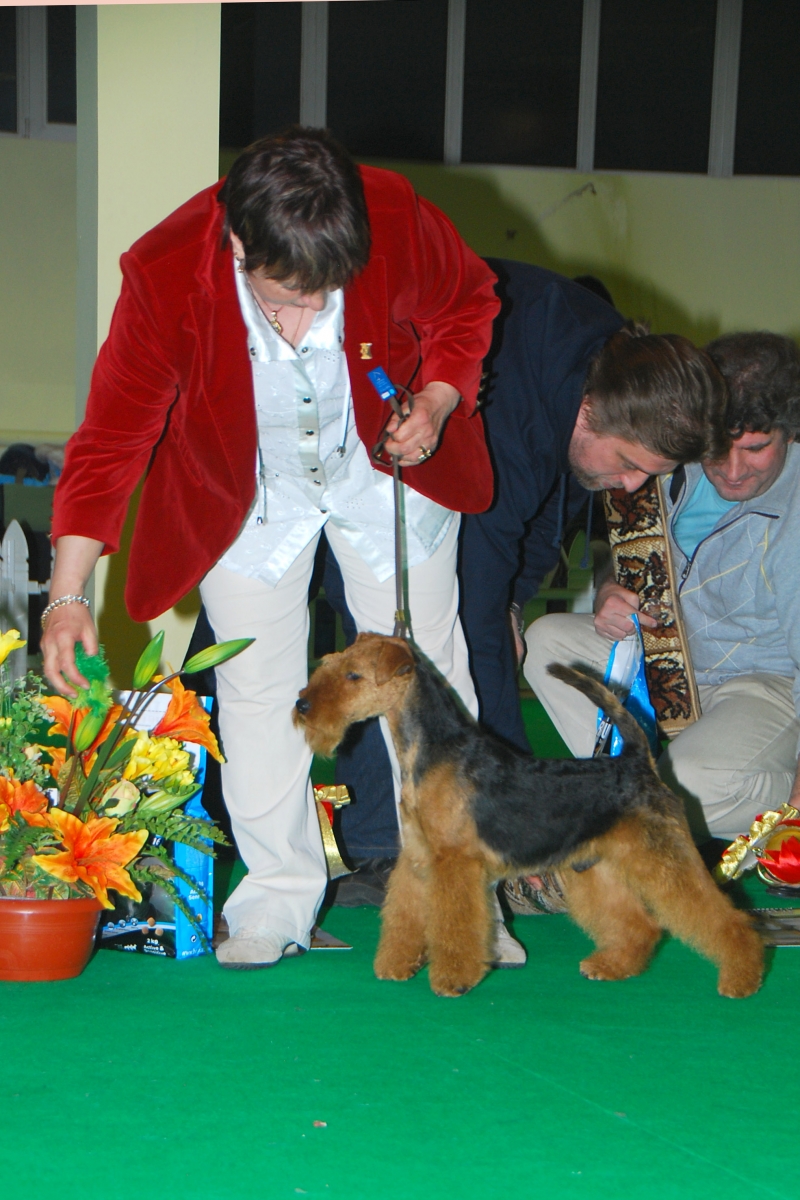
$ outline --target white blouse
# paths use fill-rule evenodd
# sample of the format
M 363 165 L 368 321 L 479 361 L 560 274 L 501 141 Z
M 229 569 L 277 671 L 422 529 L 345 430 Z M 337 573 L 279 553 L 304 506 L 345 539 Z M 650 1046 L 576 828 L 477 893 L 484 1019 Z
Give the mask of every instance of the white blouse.
M 238 298 L 247 330 L 252 369 L 259 439 L 256 498 L 241 531 L 220 561 L 223 567 L 274 586 L 304 548 L 328 521 L 333 521 L 382 583 L 394 574 L 394 513 L 392 478 L 372 468 L 367 451 L 356 432 L 348 368 L 344 348 L 344 292 L 328 292 L 324 309 L 317 313 L 301 344 L 295 349 L 275 331 L 256 302 L 244 273 L 235 270 Z M 403 484 L 406 564 L 413 567 L 429 559 L 443 539 L 455 514 Z

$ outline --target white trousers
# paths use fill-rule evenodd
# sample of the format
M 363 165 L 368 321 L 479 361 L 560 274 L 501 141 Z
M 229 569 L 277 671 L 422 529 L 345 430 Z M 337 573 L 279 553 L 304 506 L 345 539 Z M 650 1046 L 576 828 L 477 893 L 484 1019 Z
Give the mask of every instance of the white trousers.
M 238 849 L 249 871 L 223 908 L 232 933 L 275 932 L 305 947 L 327 883 L 326 867 L 309 773 L 312 756 L 301 733 L 290 720 L 297 694 L 307 681 L 308 589 L 317 542 L 314 538 L 274 588 L 216 565 L 206 576 L 199 590 L 218 641 L 248 636 L 257 639 L 245 652 L 216 669 L 221 738 L 227 761 L 222 770 L 222 785 Z M 467 648 L 458 617 L 458 589 L 455 571 L 459 522 L 457 518 L 432 558 L 408 571 L 408 597 L 413 640 L 454 688 L 470 712 L 477 714 L 477 701 L 469 672 Z M 325 531 L 344 578 L 347 602 L 359 631 L 392 634 L 396 604 L 394 576 L 380 584 L 349 542 L 329 523 Z M 399 771 L 390 738 L 388 744 L 399 795 Z
M 767 674 L 740 675 L 718 686 L 700 686 L 701 717 L 669 743 L 658 762 L 660 777 L 683 799 L 692 832 L 699 841 L 710 835 L 730 840 L 747 831 L 758 813 L 778 807 L 788 800 L 795 774 L 800 726 L 793 703 L 791 678 Z M 595 632 L 591 615 L 552 614 L 535 621 L 525 633 L 528 654 L 524 667 L 525 676 L 572 753 L 579 757 L 591 756 L 596 735 L 597 709 L 582 694 L 546 674 L 546 664 L 555 661 L 576 666 L 587 665 L 603 677 L 612 643 Z

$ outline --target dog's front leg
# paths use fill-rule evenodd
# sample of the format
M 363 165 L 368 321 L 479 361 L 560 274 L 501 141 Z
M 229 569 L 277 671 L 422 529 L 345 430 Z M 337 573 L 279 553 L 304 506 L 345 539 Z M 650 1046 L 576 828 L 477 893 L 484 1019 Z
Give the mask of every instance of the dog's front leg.
M 425 923 L 426 899 L 426 882 L 410 848 L 406 845 L 401 852 L 397 864 L 391 874 L 382 911 L 382 931 L 374 963 L 375 974 L 379 979 L 401 981 L 411 978 L 424 964 L 426 956 Z
M 488 970 L 490 951 L 491 917 L 488 895 L 488 883 L 483 859 L 465 856 L 460 850 L 439 852 L 431 864 L 428 894 L 429 903 L 427 933 L 430 986 L 437 995 L 452 997 L 462 995 L 480 982 Z

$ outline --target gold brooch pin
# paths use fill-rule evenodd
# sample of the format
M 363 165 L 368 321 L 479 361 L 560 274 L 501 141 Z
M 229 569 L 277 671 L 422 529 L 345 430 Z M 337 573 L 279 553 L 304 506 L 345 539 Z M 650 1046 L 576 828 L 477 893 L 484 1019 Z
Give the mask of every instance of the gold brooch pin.
M 364 343 L 360 343 L 360 356 L 362 360 L 372 360 L 372 342 L 366 342 Z

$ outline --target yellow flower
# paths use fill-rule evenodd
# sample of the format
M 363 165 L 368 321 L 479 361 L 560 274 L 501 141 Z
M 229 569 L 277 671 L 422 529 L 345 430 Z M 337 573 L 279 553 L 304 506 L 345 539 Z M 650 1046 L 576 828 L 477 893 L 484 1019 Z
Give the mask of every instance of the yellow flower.
M 9 629 L 6 633 L 0 636 L 0 665 L 4 662 L 10 653 L 25 646 L 26 640 L 20 640 L 19 631 L 15 629 Z
M 124 773 L 124 779 L 133 780 L 142 777 L 148 777 L 155 781 L 190 769 L 191 757 L 188 751 L 184 750 L 176 740 L 166 737 L 153 738 L 146 733 L 140 732 Z

